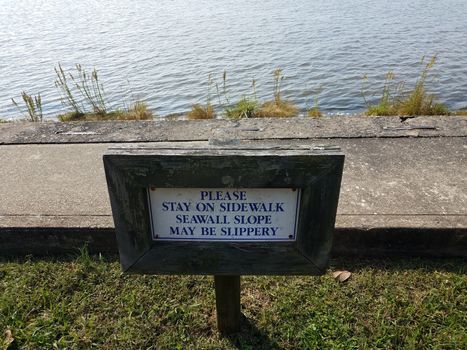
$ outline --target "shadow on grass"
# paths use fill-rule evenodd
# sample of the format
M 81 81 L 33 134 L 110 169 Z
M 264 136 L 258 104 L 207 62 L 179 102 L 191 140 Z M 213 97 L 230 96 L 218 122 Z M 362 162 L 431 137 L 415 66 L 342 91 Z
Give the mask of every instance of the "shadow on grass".
M 238 349 L 246 350 L 249 349 L 281 350 L 285 348 L 280 346 L 274 341 L 269 338 L 268 335 L 261 330 L 245 316 L 242 313 L 241 318 L 241 328 L 240 332 L 233 334 L 224 336 L 231 342 L 231 344 Z
M 400 258 L 402 257 L 392 258 L 387 257 L 381 258 L 368 258 L 347 257 L 343 258 L 339 258 L 331 259 L 330 265 L 330 269 L 335 270 L 342 270 L 344 269 L 355 272 L 369 268 L 382 271 L 400 271 L 417 270 L 422 269 L 428 272 L 440 271 L 457 273 L 464 272 L 467 268 L 467 263 L 465 259 L 461 258 L 438 258 L 412 257 Z
M 465 259 L 461 258 L 438 258 L 416 257 L 407 257 L 403 258 L 399 257 L 348 257 L 331 258 L 329 269 L 334 270 L 341 270 L 343 269 L 355 272 L 369 268 L 388 271 L 402 271 L 422 269 L 429 272 L 438 271 L 465 273 L 467 269 L 467 263 Z M 0 263 L 6 263 L 11 262 L 18 263 L 51 262 L 49 263 L 72 262 L 83 258 L 83 254 L 92 260 L 107 263 L 118 262 L 119 258 L 118 254 L 112 253 L 99 253 L 91 252 L 87 254 L 85 248 L 79 248 L 76 252 L 70 253 L 47 255 L 8 255 L 0 254 Z
M 35 254 L 30 254 L 20 255 L 10 254 L 4 255 L 0 254 L 0 263 L 16 263 L 20 264 L 29 263 L 37 263 L 41 262 L 50 263 L 66 263 L 79 261 L 82 255 L 77 248 L 75 252 L 72 253 L 68 252 L 61 254 L 50 254 L 52 255 L 42 254 L 37 255 Z M 89 253 L 90 259 L 96 262 L 111 263 L 118 262 L 119 258 L 118 254 L 114 253 Z

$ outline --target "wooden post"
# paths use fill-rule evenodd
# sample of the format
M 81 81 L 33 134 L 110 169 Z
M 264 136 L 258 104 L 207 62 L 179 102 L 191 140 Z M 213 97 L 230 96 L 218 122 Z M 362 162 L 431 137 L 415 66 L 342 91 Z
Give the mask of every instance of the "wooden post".
M 214 276 L 216 300 L 217 318 L 218 329 L 220 333 L 229 334 L 240 331 L 240 318 L 241 314 L 240 307 L 240 276 Z

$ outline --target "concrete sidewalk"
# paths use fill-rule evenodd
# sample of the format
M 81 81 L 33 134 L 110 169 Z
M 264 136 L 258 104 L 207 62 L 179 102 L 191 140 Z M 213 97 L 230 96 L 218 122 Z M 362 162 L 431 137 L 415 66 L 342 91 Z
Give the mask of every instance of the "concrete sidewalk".
M 369 127 L 368 118 L 362 120 L 360 130 L 355 120 L 346 135 L 341 128 L 340 119 L 321 121 L 262 120 L 234 122 L 215 121 L 132 123 L 50 123 L 39 125 L 0 125 L 0 254 L 21 253 L 56 252 L 61 249 L 74 249 L 87 242 L 92 251 L 115 251 L 115 245 L 111 213 L 102 162 L 102 156 L 112 140 L 124 142 L 124 135 L 112 138 L 102 130 L 127 130 L 128 141 L 184 142 L 188 147 L 189 141 L 207 143 L 209 139 L 223 137 L 238 137 L 248 144 L 260 139 L 273 145 L 308 145 L 327 144 L 340 146 L 346 156 L 344 173 L 336 225 L 335 254 L 351 254 L 374 255 L 395 253 L 440 256 L 467 256 L 467 119 L 461 118 L 452 121 L 424 118 L 402 122 L 396 118 L 390 120 L 375 118 L 376 128 Z M 314 134 L 317 130 L 328 137 L 324 139 Z M 61 136 L 55 132 L 58 127 L 62 128 Z M 194 133 L 186 134 L 186 128 L 191 128 Z

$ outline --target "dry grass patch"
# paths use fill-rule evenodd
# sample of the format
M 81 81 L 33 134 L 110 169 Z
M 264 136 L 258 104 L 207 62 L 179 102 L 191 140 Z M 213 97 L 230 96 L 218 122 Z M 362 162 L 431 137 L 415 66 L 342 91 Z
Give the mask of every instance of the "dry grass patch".
M 307 110 L 307 116 L 311 118 L 318 118 L 323 116 L 322 112 L 316 107 L 310 108 L 312 109 Z
M 299 110 L 293 103 L 286 101 L 268 101 L 263 103 L 256 114 L 257 117 L 267 118 L 271 118 L 275 117 L 282 118 L 294 117 L 298 115 Z
M 459 116 L 467 116 L 467 108 L 463 108 L 459 110 L 452 113 L 452 115 Z
M 153 115 L 151 111 L 148 110 L 147 106 L 144 102 L 138 101 L 127 109 L 123 110 L 119 110 L 107 112 L 86 112 L 86 113 L 74 111 L 59 115 L 58 119 L 63 122 L 76 121 L 94 121 L 117 120 L 149 120 L 153 119 Z
M 256 114 L 257 117 L 268 118 L 278 117 L 281 118 L 293 117 L 298 115 L 299 109 L 292 102 L 282 99 L 281 92 L 281 84 L 284 79 L 281 69 L 277 69 L 273 71 L 274 84 L 273 91 L 273 95 L 274 99 L 271 101 L 267 101 L 262 104 Z
M 190 119 L 194 120 L 201 119 L 211 119 L 215 118 L 215 111 L 213 106 L 209 103 L 205 104 L 207 105 L 197 104 L 192 105 L 192 107 L 191 111 L 187 113 L 187 118 Z

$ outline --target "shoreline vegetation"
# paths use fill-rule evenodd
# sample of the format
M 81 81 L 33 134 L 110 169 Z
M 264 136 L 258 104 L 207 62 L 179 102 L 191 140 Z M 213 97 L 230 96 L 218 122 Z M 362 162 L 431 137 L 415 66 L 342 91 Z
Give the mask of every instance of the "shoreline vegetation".
M 370 116 L 382 116 L 399 115 L 403 116 L 418 115 L 449 115 L 450 112 L 446 105 L 437 101 L 434 95 L 426 92 L 426 82 L 429 77 L 430 71 L 436 63 L 436 56 L 434 56 L 425 64 L 425 58 L 422 58 L 421 63 L 424 66 L 413 88 L 411 89 L 406 89 L 406 81 L 401 81 L 394 84 L 395 74 L 391 71 L 388 72 L 384 83 L 382 95 L 378 104 L 374 105 L 368 103 L 363 88 L 362 91 L 362 96 L 367 106 L 367 110 L 366 114 Z
M 314 97 L 313 107 L 306 106 L 305 113 L 301 113 L 298 107 L 292 102 L 283 98 L 281 88 L 282 83 L 285 78 L 281 69 L 276 69 L 272 72 L 273 78 L 273 92 L 272 99 L 264 101 L 258 100 L 256 92 L 256 82 L 254 78 L 251 85 L 252 91 L 234 102 L 230 99 L 226 70 L 222 76 L 222 81 L 220 85 L 209 74 L 208 81 L 206 103 L 195 103 L 187 113 L 175 113 L 165 117 L 167 119 L 185 118 L 190 120 L 224 118 L 230 119 L 253 118 L 288 118 L 302 116 L 313 118 L 318 118 L 324 115 L 319 106 L 317 96 Z M 107 104 L 103 85 L 100 81 L 96 67 L 90 73 L 79 64 L 76 64 L 73 71 L 67 73 L 59 63 L 54 69 L 56 77 L 55 86 L 60 94 L 62 104 L 67 111 L 58 115 L 57 119 L 62 122 L 75 121 L 130 120 L 150 120 L 155 117 L 144 101 L 136 100 L 117 109 L 109 109 Z M 396 82 L 394 73 L 390 71 L 386 74 L 379 100 L 375 105 L 369 102 L 367 85 L 368 79 L 364 75 L 362 85 L 361 94 L 367 108 L 362 114 L 369 117 L 374 116 L 401 116 L 405 117 L 427 115 L 425 116 L 442 115 L 467 116 L 467 107 L 452 112 L 444 103 L 438 101 L 435 95 L 427 91 L 426 86 L 428 79 L 432 79 L 431 70 L 436 63 L 436 55 L 426 62 L 424 57 L 421 61 L 422 69 L 413 87 L 408 87 L 404 80 Z M 12 99 L 13 104 L 28 121 L 35 122 L 44 122 L 41 94 L 33 95 L 24 91 L 20 94 L 23 102 Z M 214 85 L 216 90 L 217 108 L 212 103 L 212 91 Z M 0 123 L 9 122 L 0 118 Z

